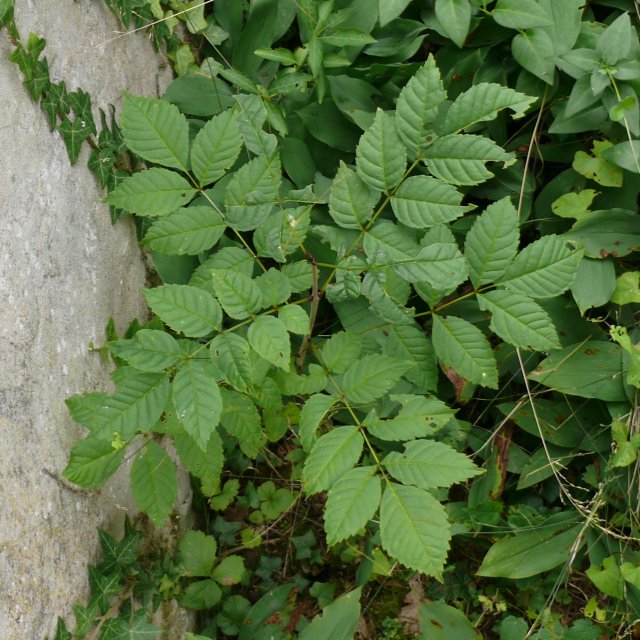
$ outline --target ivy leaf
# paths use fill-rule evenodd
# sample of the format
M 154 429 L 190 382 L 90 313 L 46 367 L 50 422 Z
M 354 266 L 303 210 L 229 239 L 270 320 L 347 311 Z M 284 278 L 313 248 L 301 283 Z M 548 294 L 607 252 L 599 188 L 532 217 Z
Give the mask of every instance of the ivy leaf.
M 118 469 L 124 458 L 126 448 L 114 450 L 109 439 L 105 439 L 92 434 L 78 441 L 72 448 L 69 461 L 63 472 L 63 476 L 69 481 L 86 488 L 93 488 L 101 485 Z
M 141 510 L 148 514 L 156 526 L 161 526 L 170 514 L 177 496 L 177 480 L 175 466 L 169 455 L 160 445 L 153 441 L 148 441 L 144 449 L 136 456 L 131 469 L 131 490 L 137 504 Z
M 64 141 L 68 154 L 71 165 L 74 165 L 77 161 L 83 142 L 91 135 L 92 131 L 88 121 L 78 116 L 71 119 L 65 115 L 56 128 L 60 133 Z
M 513 162 L 513 155 L 506 152 L 491 140 L 481 136 L 466 134 L 452 134 L 437 139 L 425 152 L 427 167 L 434 176 L 445 182 L 456 185 L 475 185 L 484 182 L 494 175 L 486 169 L 485 164 L 490 161 L 501 162 L 506 166 Z
M 302 446 L 304 450 L 308 452 L 311 448 L 316 439 L 316 433 L 321 423 L 329 412 L 339 401 L 338 396 L 317 393 L 309 397 L 302 408 L 299 420 L 299 433 Z
M 410 79 L 400 93 L 396 107 L 396 123 L 398 132 L 402 140 L 413 155 L 417 156 L 421 155 L 423 149 L 429 141 L 428 127 L 436 118 L 440 104 L 447 98 L 434 57 L 430 54 L 426 62 Z
M 348 401 L 358 404 L 363 404 L 371 402 L 381 397 L 391 389 L 398 381 L 404 372 L 410 367 L 411 363 L 402 361 L 380 354 L 370 354 L 352 363 L 337 382 L 337 386 Z
M 290 365 L 291 349 L 289 337 L 287 330 L 282 321 L 272 316 L 262 316 L 253 322 L 248 329 L 247 336 L 249 343 L 254 350 L 267 361 L 288 372 Z
M 262 308 L 262 296 L 259 288 L 251 278 L 242 273 L 225 269 L 214 269 L 211 273 L 213 287 L 217 298 L 225 312 L 232 318 L 240 320 L 248 318 L 254 314 Z
M 147 97 L 138 97 L 125 93 L 120 126 L 126 144 L 132 151 L 146 160 L 160 165 L 185 171 L 189 170 L 189 130 L 187 120 L 179 111 L 177 107 L 164 100 Z
M 518 247 L 519 235 L 518 215 L 516 209 L 506 197 L 489 206 L 474 222 L 466 237 L 464 253 L 469 265 L 470 278 L 476 288 L 495 281 L 502 277 L 516 255 Z
M 357 426 L 340 426 L 319 438 L 313 446 L 303 468 L 303 482 L 304 490 L 307 495 L 312 495 L 321 491 L 330 489 L 334 482 L 339 479 L 342 475 L 354 467 L 361 454 L 364 442 Z
M 367 184 L 379 191 L 390 191 L 399 184 L 404 175 L 406 164 L 406 149 L 400 138 L 396 128 L 394 114 L 378 109 L 372 124 L 361 137 L 356 150 L 356 166 L 358 174 Z
M 574 281 L 578 267 L 583 255 L 582 250 L 571 250 L 564 239 L 554 234 L 550 234 L 541 238 L 529 245 L 517 255 L 503 276 L 496 283 L 512 291 L 534 298 L 549 298 L 558 296 L 568 289 Z
M 390 200 L 396 218 L 402 223 L 409 227 L 417 229 L 424 229 L 453 221 L 474 208 L 474 205 L 461 205 L 462 194 L 453 186 L 428 176 L 412 176 L 403 182 Z
M 147 231 L 142 244 L 146 245 L 153 251 L 171 255 L 195 255 L 212 247 L 219 241 L 226 227 L 224 220 L 221 214 L 211 207 L 205 206 L 193 206 L 186 208 L 182 208 L 170 215 L 157 220 Z
M 370 466 L 355 468 L 347 472 L 338 480 L 334 484 L 328 494 L 324 517 L 327 543 L 331 546 L 356 534 L 374 515 L 379 506 L 381 495 L 381 487 L 380 478 L 375 475 L 376 467 Z
M 540 6 L 536 0 L 499 0 L 491 14 L 496 23 L 504 27 L 519 30 L 553 25 L 553 21 L 547 12 Z
M 144 296 L 151 309 L 168 325 L 174 330 L 190 337 L 201 337 L 219 329 L 222 321 L 222 312 L 218 303 L 209 293 L 201 289 L 187 285 L 167 284 L 151 289 L 147 289 L 143 291 Z
M 560 344 L 557 333 L 549 316 L 541 307 L 528 297 L 519 293 L 500 290 L 496 290 L 477 295 L 478 302 L 481 309 L 490 311 L 491 315 L 490 329 L 510 345 L 527 350 L 544 351 L 560 348 Z
M 186 204 L 192 199 L 196 192 L 185 178 L 170 170 L 158 168 L 153 168 L 138 172 L 126 178 L 113 190 L 109 193 L 104 202 L 113 206 L 141 216 L 161 216 L 169 214 Z
M 405 566 L 440 580 L 449 547 L 451 534 L 445 511 L 441 503 L 427 491 L 414 487 L 388 482 L 383 495 L 380 510 L 380 531 L 382 547 L 393 557 Z
M 224 175 L 234 164 L 242 148 L 242 140 L 236 116 L 232 110 L 226 110 L 212 118 L 205 124 L 195 137 L 191 152 L 191 164 L 195 175 L 201 187 L 213 183 Z
M 172 388 L 172 398 L 177 417 L 187 432 L 201 448 L 205 452 L 211 434 L 219 424 L 223 408 L 223 403 L 215 377 L 216 371 L 212 364 L 206 361 L 190 359 L 182 363 L 173 381 Z
M 483 470 L 473 464 L 467 456 L 456 451 L 444 443 L 428 440 L 416 440 L 405 444 L 405 453 L 391 452 L 385 457 L 383 463 L 388 472 L 397 480 L 406 485 L 411 485 L 424 489 L 430 489 L 440 487 L 447 487 L 481 474 Z
M 441 135 L 457 133 L 476 123 L 494 120 L 500 111 L 508 108 L 512 110 L 514 119 L 522 118 L 536 98 L 525 95 L 507 87 L 492 83 L 480 83 L 474 85 L 469 89 L 458 96 L 449 109 L 442 125 Z
M 137 332 L 133 339 L 112 341 L 106 344 L 109 350 L 113 355 L 124 359 L 137 369 L 150 372 L 159 372 L 175 364 L 182 355 L 181 348 L 174 338 L 164 331 L 143 329 Z
M 341 227 L 352 229 L 363 229 L 365 223 L 369 221 L 373 215 L 374 208 L 380 197 L 379 192 L 374 190 L 341 161 L 340 166 L 332 184 L 329 195 L 329 212 L 333 220 Z
M 433 315 L 433 345 L 439 360 L 452 369 L 462 377 L 470 382 L 492 388 L 498 388 L 498 375 L 496 361 L 488 341 L 479 329 L 465 320 L 452 316 L 445 318 Z
M 469 0 L 435 0 L 435 13 L 444 34 L 449 38 L 460 48 L 462 48 L 466 39 L 469 30 L 471 18 L 471 8 Z

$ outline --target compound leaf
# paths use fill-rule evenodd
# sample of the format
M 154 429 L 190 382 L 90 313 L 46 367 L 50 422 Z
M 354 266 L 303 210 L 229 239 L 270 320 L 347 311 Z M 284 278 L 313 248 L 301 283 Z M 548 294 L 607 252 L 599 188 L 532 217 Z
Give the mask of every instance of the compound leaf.
M 175 364 L 180 358 L 182 353 L 179 345 L 173 337 L 164 331 L 141 329 L 132 339 L 112 341 L 107 344 L 110 352 L 114 355 L 124 359 L 136 368 L 142 371 L 159 372 Z
M 255 320 L 250 326 L 247 333 L 248 340 L 252 348 L 267 361 L 288 372 L 290 366 L 291 346 L 288 332 L 282 321 L 272 316 L 262 316 Z
M 329 212 L 334 221 L 343 228 L 356 229 L 362 229 L 365 223 L 369 221 L 373 215 L 374 207 L 378 201 L 380 194 L 369 187 L 356 173 L 341 162 L 337 173 L 332 184 L 329 194 Z
M 63 476 L 69 481 L 86 488 L 91 488 L 100 486 L 118 469 L 124 457 L 126 449 L 114 450 L 109 438 L 105 439 L 91 434 L 76 442 L 71 451 L 69 462 L 63 472 Z
M 402 361 L 380 354 L 370 354 L 352 363 L 339 380 L 337 385 L 348 401 L 359 404 L 371 402 L 381 397 L 395 385 L 405 371 L 410 367 L 411 363 Z
M 302 446 L 304 450 L 308 452 L 316 440 L 316 433 L 322 421 L 332 408 L 335 405 L 339 402 L 338 396 L 317 393 L 309 397 L 302 408 L 299 420 L 299 433 Z

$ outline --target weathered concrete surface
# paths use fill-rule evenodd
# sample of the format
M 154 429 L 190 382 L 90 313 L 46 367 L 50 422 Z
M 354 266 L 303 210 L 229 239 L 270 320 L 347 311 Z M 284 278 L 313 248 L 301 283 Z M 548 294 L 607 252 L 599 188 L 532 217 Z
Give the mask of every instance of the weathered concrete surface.
M 72 604 L 87 594 L 86 564 L 97 559 L 97 525 L 118 532 L 125 512 L 135 512 L 128 490 L 128 473 L 123 473 L 107 488 L 92 494 L 73 493 L 41 470 L 62 471 L 70 448 L 82 431 L 69 418 L 63 401 L 66 395 L 109 387 L 109 367 L 87 348 L 90 341 L 101 344 L 108 316 L 113 316 L 120 330 L 134 317 L 143 317 L 146 311 L 139 292 L 146 276 L 131 224 L 122 223 L 112 226 L 95 180 L 86 168 L 86 149 L 75 168 L 70 167 L 61 137 L 49 132 L 43 113 L 28 97 L 17 68 L 6 59 L 11 46 L 0 33 L 0 148 L 2 152 L 0 179 L 0 451 L 0 639 L 4 640 L 38 640 L 53 634 L 57 615 L 70 619 Z M 78 86 L 91 94 L 95 105 L 118 104 L 125 87 L 141 94 L 156 95 L 158 84 L 165 86 L 168 72 L 159 70 L 159 60 L 142 34 L 121 38 L 101 48 L 97 46 L 113 36 L 119 25 L 100 0 L 16 0 L 16 22 L 25 42 L 30 30 L 45 37 L 53 81 L 64 79 L 70 91 Z

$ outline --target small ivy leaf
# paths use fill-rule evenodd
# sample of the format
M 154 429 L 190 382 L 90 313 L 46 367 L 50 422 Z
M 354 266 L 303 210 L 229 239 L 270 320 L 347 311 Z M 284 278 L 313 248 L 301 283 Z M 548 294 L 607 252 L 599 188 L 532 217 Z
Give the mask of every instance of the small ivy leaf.
M 291 348 L 289 336 L 286 327 L 282 321 L 272 316 L 262 316 L 252 323 L 248 329 L 247 336 L 249 343 L 254 350 L 267 361 L 288 372 L 290 366 Z
M 65 143 L 71 164 L 74 165 L 77 161 L 83 142 L 90 136 L 92 132 L 90 124 L 78 116 L 72 119 L 65 116 L 57 127 Z

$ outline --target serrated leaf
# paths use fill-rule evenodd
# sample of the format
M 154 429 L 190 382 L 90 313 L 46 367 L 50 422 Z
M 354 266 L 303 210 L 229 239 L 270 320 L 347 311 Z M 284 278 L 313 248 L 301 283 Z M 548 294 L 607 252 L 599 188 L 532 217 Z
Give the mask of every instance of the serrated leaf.
M 222 312 L 218 303 L 209 293 L 201 289 L 187 285 L 167 284 L 151 289 L 147 289 L 143 291 L 144 296 L 151 309 L 164 322 L 174 330 L 189 337 L 201 337 L 219 329 L 222 321 Z
M 491 388 L 497 388 L 498 382 L 498 375 L 496 361 L 489 343 L 483 333 L 476 327 L 465 320 L 452 316 L 445 318 L 434 315 L 432 341 L 438 359 L 469 382 Z
M 191 152 L 191 162 L 194 173 L 198 180 L 201 187 L 216 181 L 224 175 L 234 164 L 242 147 L 242 140 L 236 116 L 231 110 L 226 110 L 212 118 L 200 130 L 194 140 Z
M 189 359 L 182 363 L 173 381 L 172 388 L 172 398 L 178 419 L 184 427 L 186 432 L 190 435 L 203 451 L 207 449 L 209 438 L 219 423 L 223 408 L 222 400 L 216 379 L 216 369 L 208 361 Z
M 197 192 L 187 180 L 175 172 L 167 169 L 154 168 L 137 172 L 126 178 L 113 190 L 109 193 L 104 202 L 115 207 L 140 216 L 162 216 L 172 213 L 189 202 Z
M 327 543 L 331 546 L 356 534 L 374 515 L 379 506 L 381 495 L 381 485 L 379 477 L 375 475 L 376 467 L 371 466 L 355 468 L 347 472 L 338 480 L 334 484 L 328 494 L 324 516 Z
M 573 282 L 583 255 L 582 250 L 573 250 L 568 247 L 566 241 L 554 234 L 550 234 L 543 237 L 529 245 L 517 255 L 503 276 L 496 283 L 512 291 L 534 298 L 549 298 L 558 296 L 569 288 Z
M 310 333 L 310 320 L 308 314 L 300 305 L 294 304 L 289 304 L 280 308 L 278 312 L 278 318 L 289 332 L 301 335 L 306 335 Z
M 109 350 L 113 355 L 122 358 L 141 371 L 160 372 L 176 363 L 180 358 L 182 354 L 180 347 L 174 338 L 164 331 L 142 329 L 137 332 L 133 339 L 119 340 L 107 343 Z
M 289 336 L 286 328 L 282 321 L 272 316 L 262 316 L 255 320 L 248 329 L 247 336 L 249 343 L 254 350 L 267 361 L 288 372 L 290 366 L 291 348 Z
M 194 206 L 186 208 L 182 208 L 170 215 L 162 218 L 153 223 L 146 233 L 143 242 L 153 251 L 171 255 L 195 255 L 214 246 L 221 237 L 226 227 L 224 219 L 220 213 L 208 206 Z
M 337 382 L 337 386 L 349 402 L 360 404 L 371 402 L 383 396 L 395 385 L 406 370 L 410 367 L 411 363 L 402 361 L 380 354 L 370 354 L 351 364 Z
M 422 150 L 428 142 L 428 127 L 436 118 L 440 104 L 447 98 L 444 90 L 439 71 L 436 66 L 434 57 L 430 54 L 426 62 L 407 83 L 400 93 L 396 107 L 396 124 L 399 135 L 412 154 L 419 156 Z
M 224 557 L 219 564 L 213 569 L 213 577 L 219 584 L 228 586 L 236 584 L 240 582 L 245 572 L 244 560 L 241 556 L 233 555 Z
M 405 566 L 440 580 L 449 547 L 450 528 L 443 506 L 428 492 L 419 488 L 388 482 L 385 488 L 380 509 L 380 527 L 381 543 L 386 552 Z
M 252 369 L 251 348 L 246 339 L 235 333 L 225 333 L 215 337 L 210 346 L 210 357 L 215 364 L 222 378 L 238 391 L 245 392 L 252 387 Z
M 389 453 L 383 460 L 384 467 L 395 479 L 406 485 L 411 485 L 424 489 L 430 489 L 440 487 L 447 487 L 481 474 L 483 470 L 473 464 L 467 456 L 458 452 L 444 443 L 428 440 L 415 440 L 405 444 L 405 453 L 393 452 Z
M 408 282 L 427 282 L 436 289 L 442 289 L 460 284 L 468 278 L 466 261 L 455 244 L 436 243 L 421 249 L 416 256 L 402 260 L 396 260 L 393 265 L 396 272 Z
M 444 34 L 449 38 L 460 48 L 462 48 L 466 39 L 469 30 L 471 18 L 471 8 L 469 0 L 435 0 L 435 13 Z
M 398 185 L 403 178 L 406 166 L 406 149 L 400 138 L 396 128 L 394 114 L 378 109 L 372 124 L 361 137 L 356 149 L 356 166 L 358 174 L 367 184 L 379 191 L 388 192 Z
M 224 463 L 224 453 L 222 441 L 218 432 L 214 431 L 211 435 L 204 452 L 191 436 L 185 432 L 174 436 L 174 444 L 180 460 L 187 470 L 196 478 L 200 480 L 202 493 L 206 496 L 212 496 L 219 492 L 221 475 Z
M 216 582 L 212 579 L 204 579 L 192 583 L 187 586 L 180 600 L 180 604 L 184 607 L 197 610 L 202 609 L 209 609 L 217 605 L 222 598 L 222 591 Z
M 217 552 L 217 543 L 215 538 L 201 531 L 189 530 L 184 534 L 179 543 L 178 550 L 178 561 L 182 566 L 187 576 L 196 576 L 209 577 L 213 568 Z
M 476 123 L 494 120 L 500 111 L 509 108 L 513 113 L 513 120 L 523 117 L 531 105 L 536 99 L 499 84 L 489 83 L 478 83 L 459 95 L 448 110 L 443 125 L 442 135 L 457 133 Z
M 496 23 L 504 27 L 520 30 L 552 25 L 553 21 L 546 11 L 534 0 L 498 0 L 496 5 L 491 14 Z
M 403 182 L 390 200 L 396 218 L 406 226 L 417 229 L 424 229 L 453 221 L 461 216 L 466 212 L 474 208 L 474 205 L 461 205 L 462 195 L 455 187 L 428 176 L 412 176 Z
M 361 335 L 354 333 L 341 331 L 336 333 L 327 340 L 322 347 L 321 354 L 321 361 L 328 371 L 336 373 L 344 373 L 351 363 L 357 361 L 363 349 L 363 341 Z
M 131 490 L 137 504 L 141 510 L 148 514 L 156 526 L 161 526 L 170 514 L 177 496 L 177 479 L 175 466 L 169 455 L 160 445 L 153 441 L 148 441 L 144 449 L 136 457 L 131 468 Z
M 311 448 L 316 439 L 316 433 L 321 423 L 329 412 L 340 400 L 337 396 L 317 393 L 311 396 L 305 402 L 300 414 L 299 423 L 299 433 L 302 446 L 304 450 L 308 452 Z
M 186 119 L 175 106 L 164 100 L 146 97 L 138 97 L 125 93 L 120 126 L 126 145 L 135 153 L 148 161 L 168 167 L 176 168 L 186 172 L 189 168 L 189 145 L 188 124 Z
M 103 436 L 110 436 L 115 432 L 119 433 L 125 441 L 130 440 L 137 430 L 148 431 L 155 425 L 165 408 L 168 399 L 169 389 L 169 376 L 164 373 L 145 373 L 137 372 L 133 369 L 128 370 L 134 373 L 128 374 L 118 385 L 116 393 L 105 400 L 98 412 L 99 416 L 100 432 Z
M 224 409 L 221 419 L 221 423 L 227 433 L 237 439 L 242 452 L 250 458 L 256 459 L 261 447 L 265 445 L 266 439 L 262 432 L 260 415 L 253 401 L 245 395 L 235 391 L 221 388 L 221 394 L 223 399 Z
M 276 307 L 284 303 L 291 297 L 292 293 L 289 281 L 285 275 L 279 269 L 271 268 L 264 273 L 258 276 L 254 281 L 256 286 L 260 291 L 262 302 L 261 306 L 265 308 L 268 307 Z
M 125 455 L 126 449 L 114 450 L 109 439 L 104 439 L 93 435 L 78 440 L 72 448 L 69 461 L 63 472 L 63 476 L 69 481 L 86 488 L 91 488 L 100 486 L 118 469 Z
M 472 283 L 477 288 L 484 284 L 493 282 L 502 277 L 516 255 L 518 248 L 519 237 L 518 214 L 510 199 L 506 197 L 488 206 L 474 222 L 466 237 L 464 253 L 469 265 L 469 272 Z
M 278 200 L 278 192 L 282 178 L 279 156 L 277 154 L 268 159 L 264 156 L 258 156 L 242 166 L 233 176 L 227 186 L 225 194 L 226 219 L 229 226 L 240 231 L 249 231 L 254 229 L 264 222 Z
M 364 442 L 357 426 L 340 426 L 319 438 L 315 443 L 304 465 L 303 472 L 303 486 L 306 494 L 311 495 L 330 488 L 342 475 L 354 467 L 361 454 Z
M 475 185 L 484 182 L 494 175 L 484 166 L 488 161 L 503 162 L 504 166 L 511 164 L 513 160 L 512 154 L 506 152 L 491 140 L 481 136 L 466 134 L 452 134 L 437 139 L 425 152 L 425 161 L 430 172 L 436 177 L 445 182 L 456 185 Z
M 544 351 L 560 348 L 558 336 L 551 319 L 545 311 L 531 299 L 519 293 L 500 290 L 496 290 L 477 295 L 480 308 L 491 312 L 490 329 L 510 345 L 527 350 Z
M 340 166 L 332 184 L 329 194 L 329 212 L 333 220 L 341 227 L 352 229 L 363 229 L 365 223 L 369 221 L 373 215 L 374 207 L 378 201 L 380 196 L 379 192 L 375 191 L 354 172 L 341 161 Z
M 211 279 L 215 294 L 224 311 L 232 318 L 242 320 L 250 317 L 262 308 L 262 297 L 259 289 L 251 278 L 240 272 L 223 269 L 214 269 L 211 273 Z

